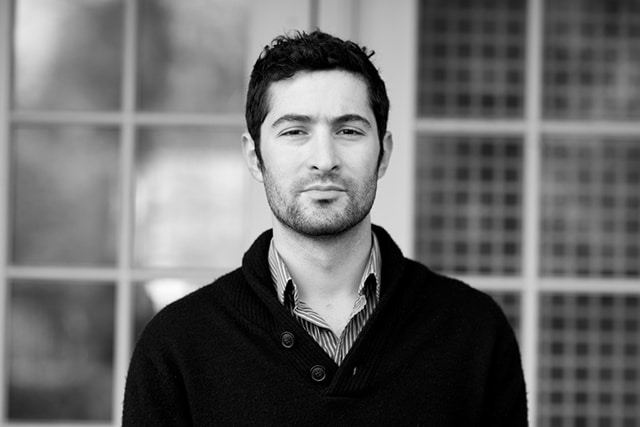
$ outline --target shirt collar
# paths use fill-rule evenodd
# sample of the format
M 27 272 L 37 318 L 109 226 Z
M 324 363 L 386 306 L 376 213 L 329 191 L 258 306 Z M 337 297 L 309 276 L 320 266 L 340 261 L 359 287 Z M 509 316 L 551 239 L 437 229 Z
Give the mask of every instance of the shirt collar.
M 269 266 L 274 285 L 276 289 L 278 298 L 281 304 L 285 304 L 285 299 L 288 292 L 292 292 L 291 296 L 297 305 L 297 289 L 296 285 L 293 281 L 284 261 L 280 256 L 276 248 L 272 239 L 269 247 L 268 258 Z M 358 289 L 358 294 L 361 295 L 365 292 L 365 286 L 371 282 L 367 280 L 371 275 L 374 279 L 376 300 L 379 300 L 380 294 L 381 262 L 380 250 L 378 240 L 374 232 L 372 232 L 372 243 L 369 258 L 362 275 Z

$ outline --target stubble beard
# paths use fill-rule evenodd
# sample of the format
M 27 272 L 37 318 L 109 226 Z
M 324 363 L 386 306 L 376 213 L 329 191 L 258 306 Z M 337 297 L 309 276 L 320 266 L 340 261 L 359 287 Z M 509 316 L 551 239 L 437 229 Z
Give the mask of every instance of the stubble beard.
M 309 237 L 328 237 L 340 235 L 350 230 L 362 222 L 369 214 L 373 205 L 377 189 L 377 172 L 372 173 L 362 184 L 358 184 L 351 180 L 340 179 L 333 176 L 322 176 L 295 183 L 289 191 L 278 186 L 272 174 L 265 168 L 263 172 L 265 190 L 268 203 L 277 221 L 289 229 L 299 234 Z M 346 190 L 346 205 L 340 209 L 338 200 L 324 200 L 320 199 L 304 202 L 301 198 L 301 191 L 309 182 L 339 182 Z

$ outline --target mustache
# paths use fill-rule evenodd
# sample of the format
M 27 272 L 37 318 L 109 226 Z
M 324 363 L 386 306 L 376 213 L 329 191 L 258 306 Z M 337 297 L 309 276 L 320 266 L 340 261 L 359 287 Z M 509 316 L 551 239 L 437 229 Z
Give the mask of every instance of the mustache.
M 296 187 L 300 189 L 316 185 L 333 185 L 344 188 L 348 188 L 351 184 L 351 181 L 342 177 L 337 174 L 332 172 L 326 173 L 320 173 L 309 176 L 302 179 L 296 183 Z

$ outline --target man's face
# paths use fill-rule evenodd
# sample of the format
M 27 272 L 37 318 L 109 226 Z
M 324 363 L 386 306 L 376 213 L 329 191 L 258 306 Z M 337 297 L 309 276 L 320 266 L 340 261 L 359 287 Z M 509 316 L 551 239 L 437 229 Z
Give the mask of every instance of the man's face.
M 253 175 L 264 183 L 268 202 L 275 217 L 280 223 L 296 232 L 310 236 L 325 236 L 338 234 L 352 228 L 368 216 L 375 198 L 378 178 L 384 173 L 388 160 L 388 155 L 378 164 L 380 146 L 375 118 L 368 101 L 367 87 L 364 81 L 355 75 L 344 71 L 334 70 L 296 74 L 293 78 L 272 84 L 269 90 L 270 111 L 262 124 L 260 146 L 263 162 L 259 170 L 252 168 Z M 386 136 L 384 145 L 391 149 L 390 135 Z

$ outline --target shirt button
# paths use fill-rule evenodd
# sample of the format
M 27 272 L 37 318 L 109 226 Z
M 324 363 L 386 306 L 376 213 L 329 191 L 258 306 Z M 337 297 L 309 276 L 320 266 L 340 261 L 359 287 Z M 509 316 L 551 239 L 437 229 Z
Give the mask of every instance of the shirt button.
M 318 382 L 322 382 L 326 377 L 326 371 L 324 367 L 319 365 L 316 365 L 311 368 L 311 376 L 314 381 Z
M 282 346 L 288 349 L 293 347 L 295 341 L 295 337 L 294 336 L 291 332 L 286 331 L 281 334 L 281 342 Z

